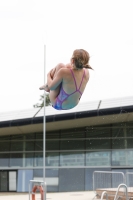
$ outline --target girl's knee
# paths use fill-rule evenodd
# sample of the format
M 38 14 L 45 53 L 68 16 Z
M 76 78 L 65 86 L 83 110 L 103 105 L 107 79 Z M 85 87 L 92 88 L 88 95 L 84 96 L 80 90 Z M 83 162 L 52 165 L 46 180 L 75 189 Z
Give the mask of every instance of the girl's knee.
M 60 63 L 59 63 L 56 67 L 56 69 L 60 69 L 66 66 L 64 65 L 66 64 Z
M 58 63 L 60 64 L 56 64 L 58 65 L 54 68 L 50 70 L 50 74 L 52 79 L 56 76 L 57 72 L 62 68 L 67 67 L 62 63 Z

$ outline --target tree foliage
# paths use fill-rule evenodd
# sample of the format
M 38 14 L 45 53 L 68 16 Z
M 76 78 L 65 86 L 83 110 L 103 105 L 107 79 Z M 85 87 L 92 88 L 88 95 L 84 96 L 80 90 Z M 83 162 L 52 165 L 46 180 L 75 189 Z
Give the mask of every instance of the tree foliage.
M 34 105 L 32 106 L 35 108 L 40 108 L 44 107 L 44 95 L 40 95 L 40 99 L 38 100 L 41 102 Z M 51 104 L 49 97 L 49 94 L 45 94 L 45 106 L 50 106 Z

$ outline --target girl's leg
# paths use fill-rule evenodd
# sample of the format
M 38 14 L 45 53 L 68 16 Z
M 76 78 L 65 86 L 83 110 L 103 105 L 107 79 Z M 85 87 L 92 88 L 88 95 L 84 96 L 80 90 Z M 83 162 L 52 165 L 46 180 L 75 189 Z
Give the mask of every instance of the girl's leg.
M 52 79 L 56 76 L 57 72 L 63 67 L 65 67 L 65 65 L 61 63 L 56 66 L 56 67 L 51 70 L 50 69 L 50 74 Z M 46 92 L 50 92 L 50 89 L 48 87 L 47 82 L 46 84 L 40 87 L 39 89 L 41 90 L 45 90 Z
M 46 92 L 50 92 L 50 89 L 48 87 L 47 82 L 46 84 L 40 87 L 39 89 L 41 90 L 45 90 Z M 55 73 L 56 67 L 54 68 L 50 71 L 51 78 L 53 79 Z
M 56 89 L 51 91 L 50 89 L 49 97 L 52 104 L 54 105 L 56 99 L 60 91 L 61 83 Z M 57 73 L 61 68 L 66 67 L 65 65 L 61 63 L 62 64 L 58 64 L 51 72 L 51 75 L 53 75 L 53 79 L 55 77 Z

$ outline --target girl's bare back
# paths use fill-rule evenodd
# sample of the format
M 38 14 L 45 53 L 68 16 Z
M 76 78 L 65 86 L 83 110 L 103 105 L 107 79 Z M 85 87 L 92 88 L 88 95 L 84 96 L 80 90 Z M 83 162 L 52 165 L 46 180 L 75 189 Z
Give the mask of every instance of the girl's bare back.
M 53 102 L 52 101 L 53 107 L 58 107 L 58 109 L 62 110 L 66 109 L 70 109 L 74 107 L 78 104 L 81 97 L 83 93 L 87 83 L 89 79 L 89 71 L 86 69 L 76 70 L 78 69 L 73 69 L 73 67 L 67 64 L 66 66 L 60 69 L 60 71 L 63 71 L 62 80 L 59 90 L 59 92 L 56 98 L 55 99 L 51 98 L 53 97 L 55 92 L 54 91 L 50 91 L 50 97 Z M 58 77 L 58 74 L 57 75 Z
M 82 49 L 78 49 L 73 52 L 73 55 L 71 59 L 71 63 L 65 65 L 61 63 L 57 65 L 54 69 L 49 72 L 47 76 L 47 85 L 50 91 L 49 96 L 52 104 L 55 109 L 60 110 L 65 110 L 74 108 L 79 102 L 80 99 L 84 91 L 89 79 L 89 70 L 87 69 L 93 69 L 88 65 L 89 60 L 89 56 L 88 52 Z M 53 73 L 53 75 L 50 74 Z
M 78 104 L 81 97 L 85 89 L 87 83 L 89 79 L 89 71 L 87 69 L 83 69 L 79 71 L 70 67 L 67 68 L 66 76 L 63 77 L 62 88 L 64 91 L 64 92 L 68 94 L 64 102 L 63 100 L 62 107 L 63 109 L 67 109 L 67 107 L 72 108 L 76 106 Z

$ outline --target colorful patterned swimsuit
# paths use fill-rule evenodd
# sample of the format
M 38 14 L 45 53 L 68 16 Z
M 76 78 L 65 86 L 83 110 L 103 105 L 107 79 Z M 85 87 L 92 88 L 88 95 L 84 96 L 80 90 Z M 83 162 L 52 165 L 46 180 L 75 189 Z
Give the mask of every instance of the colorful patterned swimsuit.
M 63 109 L 62 106 L 63 102 L 67 100 L 68 98 L 69 97 L 75 93 L 78 92 L 82 95 L 81 91 L 80 90 L 83 80 L 83 79 L 85 75 L 85 70 L 84 70 L 81 82 L 79 88 L 77 88 L 77 85 L 75 77 L 73 71 L 70 69 L 72 75 L 75 83 L 76 90 L 70 94 L 67 94 L 64 90 L 62 85 L 60 91 L 60 92 L 56 99 L 56 101 L 54 105 L 52 106 L 57 110 L 65 110 L 67 109 Z

